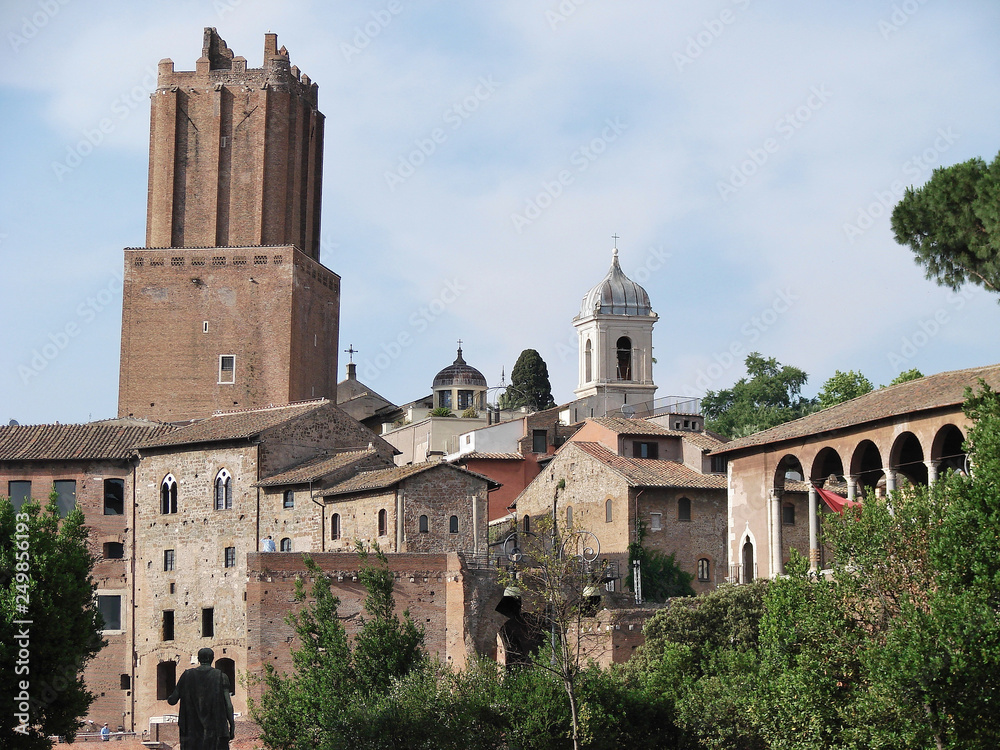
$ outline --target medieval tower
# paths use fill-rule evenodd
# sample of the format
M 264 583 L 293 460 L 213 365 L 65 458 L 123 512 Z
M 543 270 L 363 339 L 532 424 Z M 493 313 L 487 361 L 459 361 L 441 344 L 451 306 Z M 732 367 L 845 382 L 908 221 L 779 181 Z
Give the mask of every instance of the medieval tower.
M 317 109 L 318 87 L 289 62 L 288 53 L 271 33 L 265 35 L 263 68 L 247 68 L 246 58 L 235 56 L 213 28 L 205 28 L 202 52 L 193 71 L 175 71 L 172 60 L 161 60 L 151 110 L 146 248 L 126 248 L 118 414 L 172 422 L 206 416 L 218 410 L 243 409 L 315 398 L 336 398 L 340 278 L 320 263 L 320 212 L 324 116 Z
M 602 397 L 604 401 L 603 414 L 630 405 L 649 404 L 653 401 L 656 388 L 652 374 L 652 328 L 658 317 L 652 310 L 647 292 L 623 273 L 619 264 L 618 249 L 614 248 L 611 267 L 603 280 L 587 292 L 582 301 L 580 313 L 573 320 L 579 339 L 579 384 L 575 392 L 577 398 Z

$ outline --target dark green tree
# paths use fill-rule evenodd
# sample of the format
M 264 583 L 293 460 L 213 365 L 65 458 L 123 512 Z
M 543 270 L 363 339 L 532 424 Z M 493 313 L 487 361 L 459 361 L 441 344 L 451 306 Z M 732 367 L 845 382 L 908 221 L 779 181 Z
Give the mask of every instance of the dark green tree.
M 531 348 L 522 351 L 511 372 L 511 384 L 500 398 L 500 407 L 506 409 L 526 407 L 535 412 L 556 406 L 553 398 L 546 364 L 537 351 Z
M 62 520 L 53 494 L 43 510 L 35 500 L 25 504 L 17 514 L 8 498 L 0 498 L 0 693 L 8 702 L 0 716 L 0 747 L 29 749 L 51 747 L 49 736 L 60 735 L 72 739 L 77 734 L 80 716 L 85 715 L 95 696 L 87 690 L 83 680 L 83 669 L 105 644 L 100 635 L 103 622 L 96 605 L 95 586 L 91 573 L 95 560 L 87 546 L 88 533 L 81 510 L 75 508 Z M 21 723 L 22 704 L 28 705 L 28 721 Z M 22 693 L 31 696 L 27 701 L 16 700 Z
M 873 390 L 873 384 L 859 371 L 851 371 L 843 372 L 837 369 L 834 375 L 825 382 L 817 397 L 820 408 L 826 408 L 856 398 Z
M 402 621 L 394 614 L 393 579 L 384 554 L 376 548 L 374 564 L 367 553 L 362 554 L 363 569 L 359 576 L 366 589 L 365 611 L 368 615 L 351 644 L 338 611 L 339 599 L 333 595 L 329 578 L 308 555 L 304 558 L 309 576 L 314 580 L 308 592 L 301 580 L 296 582 L 296 601 L 305 604 L 310 597 L 314 602 L 287 616 L 301 643 L 292 653 L 295 674 L 281 675 L 269 664 L 262 679 L 265 690 L 259 702 L 251 700 L 251 714 L 261 727 L 264 745 L 275 750 L 332 750 L 374 747 L 417 747 L 411 744 L 389 745 L 385 734 L 375 735 L 376 727 L 385 726 L 385 703 L 393 685 L 424 668 L 423 633 L 405 612 Z M 382 725 L 373 719 L 382 716 Z
M 902 372 L 888 384 L 891 386 L 899 384 L 924 377 L 923 373 L 918 368 L 912 368 Z
M 912 250 L 917 263 L 925 267 L 927 277 L 955 291 L 968 281 L 995 292 L 1000 291 L 1000 155 L 989 165 L 979 158 L 934 170 L 930 179 L 920 188 L 909 188 L 893 210 L 891 224 L 896 241 Z
M 682 570 L 676 563 L 674 554 L 668 554 L 645 547 L 643 543 L 647 532 L 644 524 L 640 521 L 638 525 L 638 540 L 628 545 L 629 561 L 629 569 L 625 585 L 634 591 L 634 562 L 639 561 L 643 599 L 647 601 L 662 602 L 674 597 L 694 596 L 695 592 L 691 586 L 693 575 Z
M 702 400 L 702 409 L 707 428 L 730 438 L 742 437 L 805 415 L 815 408 L 815 401 L 801 396 L 801 390 L 809 376 L 799 368 L 781 365 L 775 358 L 765 358 L 755 351 L 746 357 L 747 377 L 742 378 L 729 389 L 708 392 Z

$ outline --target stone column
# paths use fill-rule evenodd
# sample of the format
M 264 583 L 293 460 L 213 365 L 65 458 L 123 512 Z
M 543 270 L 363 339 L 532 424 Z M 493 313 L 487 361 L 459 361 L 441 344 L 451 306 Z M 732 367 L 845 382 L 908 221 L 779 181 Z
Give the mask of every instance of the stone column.
M 928 473 L 928 486 L 931 486 L 935 484 L 938 478 L 938 471 L 941 461 L 929 460 L 925 462 Z
M 857 478 L 852 476 L 845 477 L 847 484 L 847 500 L 852 502 L 856 501 L 857 491 Z
M 818 540 L 818 503 L 819 497 L 816 488 L 810 484 L 809 493 L 809 554 L 810 572 L 816 573 L 819 568 L 820 552 Z
M 896 490 L 896 473 L 894 469 L 887 467 L 884 470 L 886 478 L 886 492 L 887 494 Z
M 771 499 L 771 566 L 770 577 L 773 578 L 783 573 L 782 549 L 781 504 L 783 490 L 779 489 L 773 489 Z

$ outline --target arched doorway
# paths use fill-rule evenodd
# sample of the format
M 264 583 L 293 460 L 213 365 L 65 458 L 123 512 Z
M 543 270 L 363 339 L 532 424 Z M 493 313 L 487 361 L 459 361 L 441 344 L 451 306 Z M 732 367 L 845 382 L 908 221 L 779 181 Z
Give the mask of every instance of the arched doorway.
M 862 499 L 868 490 L 873 492 L 884 475 L 882 456 L 878 448 L 872 440 L 863 440 L 857 445 L 852 456 L 850 472 L 851 476 L 855 478 L 857 485 L 857 499 Z
M 928 471 L 924 459 L 924 452 L 919 440 L 912 432 L 904 432 L 897 437 L 890 452 L 890 467 L 912 484 L 928 485 Z
M 965 439 L 961 430 L 953 424 L 943 426 L 935 436 L 931 449 L 931 459 L 938 463 L 937 471 L 938 477 L 943 476 L 946 471 L 966 472 L 966 454 L 963 447 Z
M 754 547 L 749 538 L 746 538 L 743 544 L 741 558 L 742 562 L 741 575 L 741 583 L 747 584 L 753 582 L 755 575 Z

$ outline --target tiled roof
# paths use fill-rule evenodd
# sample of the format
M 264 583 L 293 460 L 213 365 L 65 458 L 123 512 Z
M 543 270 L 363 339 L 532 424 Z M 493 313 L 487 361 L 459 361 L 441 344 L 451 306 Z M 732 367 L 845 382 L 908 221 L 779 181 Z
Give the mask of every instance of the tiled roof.
M 502 460 L 525 460 L 522 454 L 514 452 L 497 452 L 471 451 L 471 452 L 460 455 L 451 461 L 453 463 L 460 462 L 469 459 Z
M 427 462 L 383 469 L 361 472 L 354 476 L 337 484 L 322 493 L 322 497 L 328 497 L 345 494 L 378 490 L 391 487 L 408 478 L 438 467 L 446 467 L 451 470 L 459 471 L 481 479 L 487 482 L 491 489 L 500 486 L 496 481 L 478 473 L 446 463 L 436 462 Z
M 806 437 L 917 412 L 939 408 L 960 406 L 963 402 L 965 388 L 976 384 L 982 378 L 994 388 L 1000 387 L 1000 364 L 990 366 L 945 372 L 879 389 L 851 400 L 778 426 L 727 443 L 713 452 L 719 454 Z
M 0 427 L 0 460 L 73 460 L 96 459 L 123 460 L 127 458 L 139 443 L 166 435 L 175 430 L 174 426 L 143 420 L 129 418 L 125 419 L 112 419 L 82 424 L 13 425 Z
M 587 442 L 575 442 L 575 446 L 613 469 L 625 478 L 630 485 L 640 487 L 673 487 L 699 489 L 727 489 L 727 479 L 725 475 L 702 474 L 680 463 L 664 460 L 622 457 L 614 453 L 599 443 Z
M 678 430 L 666 428 L 658 424 L 638 418 L 610 417 L 603 417 L 590 420 L 619 434 L 647 436 L 660 436 L 679 437 L 704 450 L 712 450 L 717 448 L 725 442 L 718 439 L 707 433 L 690 430 Z
M 312 401 L 240 411 L 222 412 L 177 429 L 170 433 L 147 440 L 137 447 L 146 448 L 223 441 L 249 438 L 286 421 L 331 404 L 328 400 L 320 399 Z
M 361 459 L 377 455 L 376 451 L 370 448 L 346 451 L 330 455 L 323 455 L 311 458 L 299 464 L 268 476 L 259 481 L 255 486 L 264 487 L 299 484 L 318 480 L 336 471 L 347 467 Z

